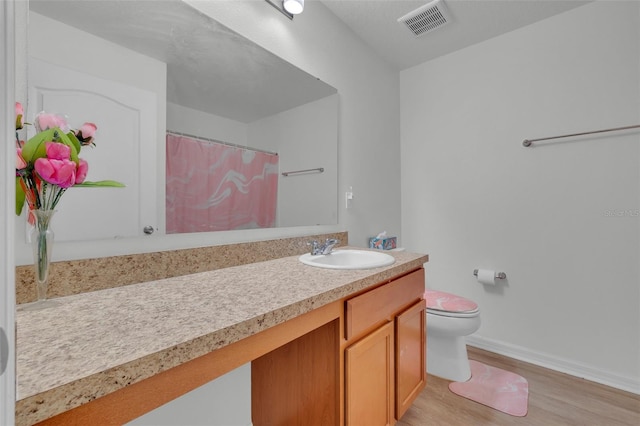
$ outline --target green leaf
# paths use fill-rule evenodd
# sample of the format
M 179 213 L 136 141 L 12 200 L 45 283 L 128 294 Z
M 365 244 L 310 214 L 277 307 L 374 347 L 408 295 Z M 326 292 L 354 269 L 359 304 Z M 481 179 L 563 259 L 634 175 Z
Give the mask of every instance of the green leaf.
M 16 177 L 16 215 L 19 216 L 22 212 L 25 201 L 25 194 L 23 189 L 20 183 L 20 177 Z
M 79 163 L 78 153 L 80 149 L 77 149 L 75 145 L 68 135 L 73 133 L 66 134 L 62 133 L 62 132 L 59 128 L 57 133 L 59 142 L 60 142 L 70 147 L 70 159 L 77 164 Z M 78 146 L 79 148 L 79 141 Z M 74 138 L 75 140 L 75 135 Z M 77 138 L 76 141 L 77 143 Z
M 69 138 L 69 139 L 73 145 L 76 149 L 77 154 L 79 154 L 81 150 L 82 145 L 73 132 L 70 132 L 65 135 Z
M 25 161 L 29 163 L 33 163 L 37 158 L 42 158 L 46 157 L 46 149 L 45 142 L 54 140 L 53 139 L 56 128 L 43 131 L 37 134 L 30 139 L 26 142 L 22 149 L 22 156 Z
M 97 181 L 93 182 L 89 181 L 86 181 L 82 183 L 74 185 L 74 187 L 125 187 L 127 186 L 119 182 L 112 180 L 103 180 L 101 181 Z

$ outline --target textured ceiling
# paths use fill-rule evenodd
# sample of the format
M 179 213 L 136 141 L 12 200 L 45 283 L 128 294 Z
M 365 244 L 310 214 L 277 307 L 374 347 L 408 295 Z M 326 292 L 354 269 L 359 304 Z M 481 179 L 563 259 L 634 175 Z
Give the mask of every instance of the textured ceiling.
M 179 0 L 139 0 L 135 1 L 93 0 L 30 0 L 30 10 L 159 60 L 167 64 L 167 99 L 173 103 L 246 123 L 254 121 L 333 94 L 337 90 L 243 37 Z
M 418 1 L 394 0 L 322 0 L 323 4 L 348 26 L 353 32 L 370 46 L 395 69 L 402 70 L 533 23 L 582 5 L 590 1 L 567 0 L 444 0 L 452 18 L 450 23 L 431 32 L 416 37 L 404 26 L 398 23 L 397 19 L 414 10 L 430 2 L 430 0 Z

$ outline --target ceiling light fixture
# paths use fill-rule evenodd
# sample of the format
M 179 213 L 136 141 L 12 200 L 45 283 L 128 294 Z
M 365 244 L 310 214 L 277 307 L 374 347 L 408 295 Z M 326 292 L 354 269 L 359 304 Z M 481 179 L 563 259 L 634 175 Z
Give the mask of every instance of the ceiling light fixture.
M 294 15 L 290 13 L 284 9 L 284 5 L 282 1 L 280 1 L 276 3 L 276 1 L 268 0 L 264 0 L 288 18 L 292 20 Z
M 304 0 L 283 0 L 283 6 L 286 11 L 293 15 L 301 14 L 304 8 Z

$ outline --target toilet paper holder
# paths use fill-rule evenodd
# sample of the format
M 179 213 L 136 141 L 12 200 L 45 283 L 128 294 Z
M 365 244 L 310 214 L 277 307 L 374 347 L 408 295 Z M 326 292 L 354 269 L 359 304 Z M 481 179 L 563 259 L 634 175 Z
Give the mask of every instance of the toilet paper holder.
M 496 272 L 495 274 L 495 278 L 498 279 L 506 279 L 506 273 L 504 272 Z M 473 275 L 477 277 L 478 273 L 478 269 L 474 269 L 473 274 Z

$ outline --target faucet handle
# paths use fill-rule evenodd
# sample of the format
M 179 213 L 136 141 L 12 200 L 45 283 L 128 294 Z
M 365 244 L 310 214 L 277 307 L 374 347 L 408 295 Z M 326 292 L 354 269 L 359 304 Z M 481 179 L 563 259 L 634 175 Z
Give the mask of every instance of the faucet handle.
M 313 240 L 307 243 L 308 246 L 311 246 L 311 255 L 323 255 L 330 254 L 335 245 L 337 245 L 340 241 L 336 239 L 331 238 L 327 238 L 324 243 L 325 244 L 320 244 L 317 240 Z
M 308 246 L 311 246 L 311 255 L 315 255 L 319 254 L 320 250 L 320 248 L 319 244 L 317 240 L 313 240 L 307 243 Z
M 320 247 L 320 253 L 324 255 L 330 254 L 335 246 L 339 243 L 339 239 L 327 238 L 324 245 Z

